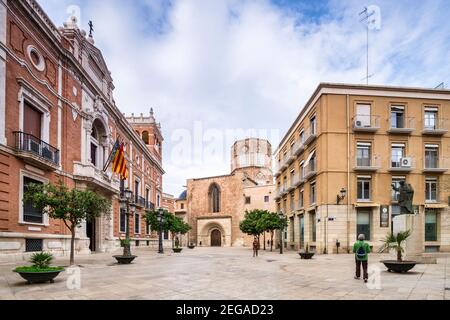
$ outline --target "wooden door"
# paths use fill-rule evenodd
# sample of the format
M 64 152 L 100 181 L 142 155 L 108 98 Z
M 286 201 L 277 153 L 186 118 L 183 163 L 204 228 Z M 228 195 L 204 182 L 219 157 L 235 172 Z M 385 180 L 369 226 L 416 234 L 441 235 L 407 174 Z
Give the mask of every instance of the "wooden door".
M 216 229 L 211 232 L 211 246 L 214 247 L 221 247 L 221 233 L 220 231 Z

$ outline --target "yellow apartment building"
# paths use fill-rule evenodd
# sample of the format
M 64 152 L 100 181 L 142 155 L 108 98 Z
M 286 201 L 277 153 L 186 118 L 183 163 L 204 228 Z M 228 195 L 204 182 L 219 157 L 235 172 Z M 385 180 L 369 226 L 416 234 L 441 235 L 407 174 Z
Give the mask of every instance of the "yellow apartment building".
M 357 235 L 363 233 L 375 251 L 380 248 L 382 239 L 393 229 L 393 219 L 399 215 L 398 194 L 392 187 L 404 181 L 412 186 L 415 192 L 413 202 L 415 214 L 419 219 L 414 231 L 420 234 L 424 252 L 450 252 L 450 220 L 449 207 L 450 183 L 449 178 L 450 138 L 448 133 L 450 113 L 450 90 L 322 83 L 317 88 L 286 134 L 275 152 L 276 208 L 288 217 L 289 225 L 283 235 L 284 247 L 298 251 L 307 245 L 318 253 L 336 253 L 339 245 L 339 252 L 345 252 L 355 242 Z

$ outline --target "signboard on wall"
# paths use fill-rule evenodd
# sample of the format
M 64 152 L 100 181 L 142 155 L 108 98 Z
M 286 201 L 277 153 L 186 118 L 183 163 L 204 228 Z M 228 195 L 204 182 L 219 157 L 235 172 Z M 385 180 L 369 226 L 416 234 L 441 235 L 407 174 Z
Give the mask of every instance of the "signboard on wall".
M 389 211 L 389 206 L 385 205 L 381 205 L 383 206 L 380 206 L 380 227 L 383 228 L 388 228 L 389 226 L 389 220 L 390 216 Z

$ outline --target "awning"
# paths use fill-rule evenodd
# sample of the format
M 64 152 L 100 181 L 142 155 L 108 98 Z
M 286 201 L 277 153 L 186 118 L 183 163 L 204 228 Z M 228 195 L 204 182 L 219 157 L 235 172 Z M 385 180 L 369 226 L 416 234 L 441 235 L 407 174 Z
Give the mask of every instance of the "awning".
M 316 152 L 315 149 L 308 157 L 304 164 L 304 167 L 307 167 L 309 164 L 311 160 L 314 156 Z
M 380 207 L 380 204 L 372 203 L 357 203 L 353 205 L 357 208 L 367 208 Z
M 448 205 L 440 203 L 436 203 L 438 204 L 425 204 L 425 208 L 436 209 L 440 209 L 447 208 L 448 206 Z

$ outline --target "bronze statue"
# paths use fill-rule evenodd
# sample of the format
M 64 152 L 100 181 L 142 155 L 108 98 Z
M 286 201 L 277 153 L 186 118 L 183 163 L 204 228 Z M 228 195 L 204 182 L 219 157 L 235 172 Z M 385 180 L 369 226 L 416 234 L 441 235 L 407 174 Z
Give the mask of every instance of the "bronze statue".
M 414 191 L 411 185 L 403 181 L 401 181 L 399 187 L 397 188 L 393 183 L 392 187 L 394 191 L 399 192 L 398 202 L 400 207 L 400 214 L 414 214 L 413 204 Z

